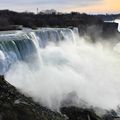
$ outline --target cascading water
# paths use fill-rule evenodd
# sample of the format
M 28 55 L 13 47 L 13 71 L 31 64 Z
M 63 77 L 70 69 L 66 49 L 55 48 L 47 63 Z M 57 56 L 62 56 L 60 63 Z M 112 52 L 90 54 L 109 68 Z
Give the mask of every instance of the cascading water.
M 56 43 L 62 40 L 68 40 L 69 35 L 71 39 L 72 42 L 74 40 L 72 30 L 68 29 L 55 29 L 45 28 L 36 31 L 26 32 L 17 32 L 5 34 L 6 33 L 1 33 L 0 38 L 0 53 L 1 57 L 0 64 L 1 68 L 0 70 L 0 74 L 4 74 L 9 68 L 9 66 L 17 61 L 29 61 L 33 56 L 33 54 L 37 54 L 39 57 L 38 51 L 39 47 L 43 48 L 51 41 L 55 43 Z M 32 56 L 31 58 L 29 57 Z
M 28 58 L 34 51 L 35 53 L 35 46 L 28 36 L 20 33 L 21 34 L 14 33 L 16 34 L 9 34 L 5 35 L 7 34 L 2 34 L 0 37 L 0 51 L 2 56 L 4 56 L 4 61 L 3 58 L 0 62 L 0 74 L 4 74 L 9 68 L 11 64 L 15 63 L 17 61 L 24 60 L 28 60 L 27 56 Z
M 118 30 L 120 33 L 120 19 L 113 20 L 115 21 L 113 22 L 118 23 Z
M 84 38 L 80 38 L 78 35 L 78 31 L 76 28 L 72 30 L 67 28 L 43 28 L 35 31 L 23 32 L 18 32 L 10 34 L 0 34 L 0 74 L 5 74 L 5 79 L 17 88 L 23 93 L 31 97 L 36 101 L 50 108 L 55 110 L 59 110 L 60 106 L 66 104 L 62 102 L 70 99 L 71 103 L 68 105 L 76 105 L 80 107 L 91 107 L 89 106 L 98 107 L 104 109 L 115 109 L 120 103 L 120 80 L 119 82 L 120 77 L 119 73 L 120 69 L 120 63 L 119 48 L 118 44 L 115 50 L 111 50 L 104 46 L 100 43 L 90 43 L 86 42 Z M 71 97 L 74 96 L 74 98 Z

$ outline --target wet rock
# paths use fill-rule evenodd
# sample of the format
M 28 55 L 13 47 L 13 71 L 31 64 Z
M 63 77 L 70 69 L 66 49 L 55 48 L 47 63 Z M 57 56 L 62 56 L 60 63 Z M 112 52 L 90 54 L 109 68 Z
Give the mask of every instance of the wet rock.
M 68 120 L 102 120 L 102 118 L 101 118 L 95 114 L 95 112 L 91 109 L 84 109 L 71 106 L 72 107 L 65 107 L 61 108 L 61 110 L 62 114 L 68 115 L 66 116 L 70 119 Z
M 117 113 L 115 112 L 117 111 L 111 110 L 109 112 L 108 110 L 104 116 L 103 114 L 103 119 L 106 120 L 111 120 L 120 119 Z
M 61 112 L 62 114 L 55 112 L 51 111 L 51 110 L 36 103 L 32 100 L 32 98 L 27 97 L 17 91 L 16 88 L 11 85 L 6 81 L 5 81 L 3 76 L 0 76 L 0 120 L 113 120 L 117 118 L 115 117 L 118 117 L 115 111 L 110 111 L 105 115 L 102 117 L 97 116 L 93 109 L 84 109 L 71 106 L 67 107 L 63 107 L 61 108 Z M 70 102 L 69 100 L 68 104 Z
M 14 87 L 7 82 L 5 81 L 3 76 L 0 76 L 0 120 L 65 120 L 65 118 L 60 114 L 56 112 L 54 112 L 46 108 L 41 106 L 38 104 L 34 102 L 33 101 L 32 99 L 25 96 L 18 92 L 15 88 L 16 87 Z

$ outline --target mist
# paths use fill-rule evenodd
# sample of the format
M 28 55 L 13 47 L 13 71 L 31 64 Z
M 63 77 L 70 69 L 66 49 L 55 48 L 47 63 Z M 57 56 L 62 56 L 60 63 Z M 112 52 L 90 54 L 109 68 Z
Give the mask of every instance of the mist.
M 120 20 L 118 19 L 117 19 L 113 22 L 118 23 L 118 30 L 120 33 Z
M 93 43 L 95 44 L 86 42 L 85 38 L 80 38 L 76 37 L 75 42 L 69 41 L 63 41 L 58 43 L 57 45 L 51 42 L 44 48 L 39 48 L 37 53 L 39 57 L 37 57 L 37 63 L 39 67 L 36 66 L 36 61 L 29 57 L 28 59 L 31 59 L 29 64 L 25 62 L 18 61 L 10 67 L 9 71 L 5 75 L 5 79 L 14 86 L 21 92 L 27 96 L 32 97 L 34 101 L 35 101 L 53 110 L 59 110 L 62 105 L 66 106 L 70 105 L 74 105 L 80 107 L 97 107 L 103 109 L 116 109 L 120 102 L 120 73 L 119 75 L 120 67 L 120 43 L 116 44 L 113 48 L 104 45 L 99 42 Z

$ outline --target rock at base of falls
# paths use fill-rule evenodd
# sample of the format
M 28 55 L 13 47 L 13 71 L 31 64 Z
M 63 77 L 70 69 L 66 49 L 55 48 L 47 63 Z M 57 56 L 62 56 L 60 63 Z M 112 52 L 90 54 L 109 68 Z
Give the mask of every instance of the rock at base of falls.
M 61 112 L 62 114 L 55 112 L 51 111 L 51 110 L 46 108 L 42 106 L 37 103 L 36 103 L 30 98 L 23 95 L 16 90 L 16 88 L 11 85 L 6 81 L 5 80 L 3 76 L 0 76 L 0 120 L 113 120 L 114 118 L 111 113 L 103 117 L 105 118 L 101 118 L 98 116 L 96 114 L 93 109 L 85 109 L 74 107 L 63 107 L 61 108 Z
M 33 101 L 31 98 L 26 97 L 20 93 L 11 85 L 7 82 L 5 81 L 3 76 L 0 76 L 0 120 L 65 120 L 65 118 L 63 116 L 56 112 L 54 112 L 44 107 L 43 107 L 38 104 L 34 102 Z
M 69 118 L 69 120 L 102 120 L 102 118 L 101 118 L 95 114 L 95 112 L 91 109 L 87 109 L 79 108 L 72 106 L 70 107 L 65 108 L 67 107 L 65 107 L 61 108 L 61 112 L 64 114 L 66 114 Z

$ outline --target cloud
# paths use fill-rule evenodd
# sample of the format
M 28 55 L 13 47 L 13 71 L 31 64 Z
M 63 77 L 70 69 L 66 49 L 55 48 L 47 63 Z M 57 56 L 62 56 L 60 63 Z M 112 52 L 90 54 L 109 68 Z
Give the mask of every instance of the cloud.
M 104 11 L 105 13 L 108 12 L 109 12 L 110 8 L 112 8 L 111 12 L 113 11 L 113 7 L 117 12 L 119 8 L 118 4 L 119 2 L 119 0 L 116 1 L 118 1 L 117 5 L 113 6 L 115 4 L 114 0 L 109 0 L 111 1 L 105 0 L 22 0 L 18 1 L 12 0 L 0 0 L 0 8 L 3 9 L 8 9 L 16 11 L 18 11 L 22 12 L 27 10 L 28 11 L 36 12 L 36 8 L 39 8 L 39 11 L 49 9 L 56 9 L 58 11 L 62 12 L 66 12 L 77 11 L 90 13 L 88 12 L 91 11 L 97 13 L 97 11 L 102 12 Z M 117 8 L 114 6 L 118 6 Z
M 62 4 L 66 4 L 66 6 L 71 5 L 79 5 L 77 4 L 82 5 L 88 5 L 92 4 L 90 5 L 101 2 L 102 1 L 104 0 L 83 0 L 85 1 L 81 0 L 59 0 L 61 1 L 57 0 L 22 0 L 18 1 L 8 0 L 0 0 L 0 3 L 3 4 L 17 4 L 15 5 L 24 4 L 36 4 L 40 5 L 45 4 L 49 5 L 54 4 L 59 4 L 57 5 Z
M 70 0 L 68 1 L 74 5 L 78 5 L 82 6 L 83 5 L 88 6 L 89 5 L 98 4 L 103 2 L 103 0 L 83 0 L 85 1 L 81 0 Z

